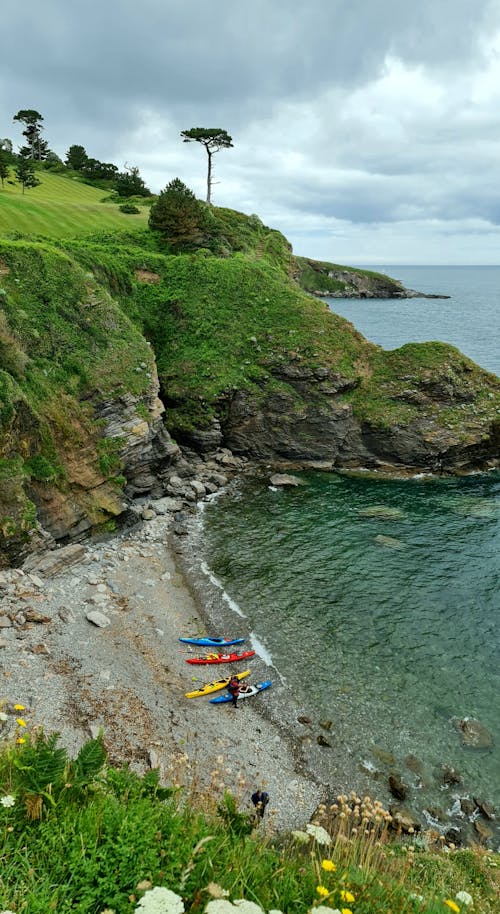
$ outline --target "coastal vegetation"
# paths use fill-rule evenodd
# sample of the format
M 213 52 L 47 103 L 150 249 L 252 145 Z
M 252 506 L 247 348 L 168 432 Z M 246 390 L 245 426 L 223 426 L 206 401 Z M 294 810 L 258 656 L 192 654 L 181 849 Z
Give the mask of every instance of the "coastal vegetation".
M 0 903 L 4 910 L 40 914 L 52 910 L 90 914 L 132 914 L 136 911 L 173 912 L 174 892 L 178 910 L 225 914 L 246 909 L 239 899 L 254 903 L 249 912 L 278 910 L 290 914 L 303 914 L 307 911 L 365 914 L 388 910 L 396 914 L 462 914 L 467 910 L 483 914 L 495 913 L 500 887 L 497 855 L 481 849 L 456 850 L 436 844 L 432 836 L 407 835 L 402 843 L 391 841 L 391 818 L 379 803 L 364 798 L 340 796 L 329 812 L 329 830 L 318 824 L 326 809 L 320 808 L 314 822 L 291 834 L 275 834 L 271 818 L 259 824 L 240 805 L 240 797 L 226 789 L 222 757 L 212 773 L 209 788 L 201 789 L 196 773 L 184 766 L 171 771 L 166 784 L 160 786 L 158 769 L 139 776 L 126 765 L 119 768 L 108 763 L 101 736 L 87 742 L 72 760 L 56 737 L 31 730 L 22 703 L 0 714 L 2 725 L 15 720 L 15 735 L 3 743 L 0 755 L 2 791 L 0 811 L 2 868 Z

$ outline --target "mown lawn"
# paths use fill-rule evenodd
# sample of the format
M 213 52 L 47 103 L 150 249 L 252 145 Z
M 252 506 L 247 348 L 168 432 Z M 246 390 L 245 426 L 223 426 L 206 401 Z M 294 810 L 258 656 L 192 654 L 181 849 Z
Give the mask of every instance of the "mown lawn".
M 23 196 L 20 184 L 6 184 L 0 191 L 0 233 L 18 232 L 40 235 L 50 238 L 61 238 L 86 235 L 98 231 L 116 230 L 142 227 L 147 224 L 149 210 L 146 206 L 139 215 L 122 214 L 116 204 L 99 202 L 106 195 L 106 191 L 83 184 L 78 181 L 39 170 L 36 174 L 42 183 L 37 187 L 27 190 Z

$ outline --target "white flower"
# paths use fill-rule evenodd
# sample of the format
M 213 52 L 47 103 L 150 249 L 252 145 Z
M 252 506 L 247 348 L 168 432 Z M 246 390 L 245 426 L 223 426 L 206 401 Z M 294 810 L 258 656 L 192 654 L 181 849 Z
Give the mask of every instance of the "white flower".
M 455 896 L 456 900 L 466 906 L 473 904 L 473 898 L 468 892 L 464 891 L 459 891 Z
M 341 914 L 340 909 L 333 909 L 324 905 L 320 905 L 310 909 L 309 914 Z
M 237 911 L 240 914 L 263 914 L 262 910 L 256 903 L 242 899 L 235 899 L 234 904 L 229 901 L 222 899 L 218 899 L 209 902 L 206 907 L 205 914 L 236 914 Z
M 295 830 L 290 832 L 297 842 L 303 844 L 308 843 L 310 839 L 310 835 L 306 832 L 299 830 Z
M 137 905 L 135 910 L 141 914 L 183 914 L 184 910 L 184 905 L 181 897 L 169 889 L 162 887 L 155 887 L 145 893 L 143 897 Z
M 4 722 L 8 720 L 8 715 L 4 712 L 0 712 L 0 721 Z M 5 912 L 0 912 L 0 914 L 5 914 Z
M 15 797 L 11 795 L 4 795 L 0 800 L 0 804 L 5 808 L 13 807 L 15 804 Z M 0 912 L 0 914 L 4 914 L 4 912 Z
M 313 837 L 314 840 L 320 845 L 331 845 L 331 839 L 329 835 L 323 827 L 319 826 L 309 823 L 306 827 L 306 832 Z

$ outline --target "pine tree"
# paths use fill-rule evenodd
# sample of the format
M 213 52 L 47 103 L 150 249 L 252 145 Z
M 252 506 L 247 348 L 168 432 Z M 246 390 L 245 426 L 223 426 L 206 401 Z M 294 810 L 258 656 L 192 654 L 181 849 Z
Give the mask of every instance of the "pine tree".
M 9 167 L 6 153 L 0 148 L 0 180 L 3 189 L 5 180 L 8 176 L 9 172 Z
M 207 193 L 206 202 L 211 205 L 211 191 L 213 182 L 212 177 L 212 155 L 224 148 L 229 148 L 233 146 L 232 139 L 225 130 L 218 128 L 193 128 L 180 132 L 184 142 L 198 142 L 204 146 L 206 150 L 208 158 L 207 185 Z
M 22 185 L 22 193 L 24 194 L 26 188 L 33 188 L 37 186 L 41 183 L 36 176 L 33 162 L 28 159 L 20 158 L 15 167 L 15 173 L 18 180 Z
M 174 178 L 160 194 L 156 203 L 152 206 L 149 219 L 150 230 L 159 232 L 164 240 L 176 251 L 190 250 L 202 244 L 205 236 L 206 224 L 206 218 L 203 203 L 196 198 L 194 194 L 179 178 Z
M 43 129 L 42 123 L 43 117 L 40 113 L 33 109 L 22 109 L 14 116 L 13 120 L 26 124 L 22 135 L 26 138 L 27 145 L 20 148 L 19 154 L 22 158 L 40 161 L 46 158 L 48 151 L 48 143 L 41 136 Z

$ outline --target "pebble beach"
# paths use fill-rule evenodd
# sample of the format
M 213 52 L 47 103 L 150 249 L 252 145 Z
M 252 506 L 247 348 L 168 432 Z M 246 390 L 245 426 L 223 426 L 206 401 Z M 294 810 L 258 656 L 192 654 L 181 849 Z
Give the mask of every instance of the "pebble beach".
M 229 673 L 229 665 L 195 666 L 185 663 L 187 656 L 196 656 L 205 651 L 179 643 L 179 637 L 222 636 L 245 637 L 245 633 L 236 632 L 234 614 L 231 632 L 217 630 L 228 621 L 215 597 L 201 602 L 199 589 L 191 583 L 189 537 L 172 534 L 177 506 L 172 498 L 150 503 L 147 519 L 105 541 L 70 545 L 28 560 L 22 568 L 0 571 L 0 657 L 2 685 L 0 698 L 7 720 L 2 723 L 4 738 L 12 734 L 15 726 L 14 704 L 23 704 L 27 732 L 41 726 L 47 734 L 56 730 L 72 755 L 100 729 L 112 764 L 128 763 L 139 772 L 158 767 L 164 784 L 180 784 L 188 793 L 207 790 L 215 797 L 228 788 L 235 794 L 242 809 L 251 809 L 250 795 L 259 786 L 271 796 L 264 827 L 280 830 L 304 827 L 324 797 L 326 787 L 308 770 L 300 754 L 305 729 L 278 673 L 259 655 L 231 667 L 232 671 L 252 670 L 248 680 L 273 679 L 273 687 L 250 701 L 240 701 L 236 710 L 230 705 L 212 706 L 206 696 L 188 700 L 184 693 Z

